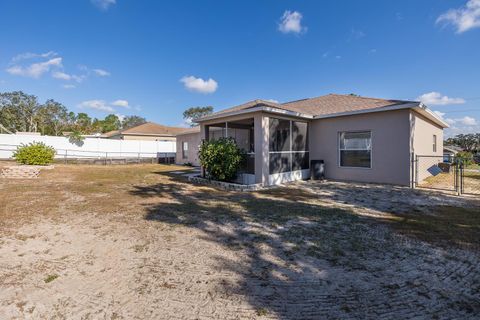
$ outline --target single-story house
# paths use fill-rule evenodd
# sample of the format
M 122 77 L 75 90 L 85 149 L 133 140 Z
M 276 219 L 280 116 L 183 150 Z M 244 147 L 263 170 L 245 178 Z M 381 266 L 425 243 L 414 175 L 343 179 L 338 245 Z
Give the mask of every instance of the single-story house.
M 405 185 L 410 185 L 414 176 L 414 155 L 440 156 L 440 162 L 443 155 L 443 129 L 449 125 L 420 102 L 371 98 L 349 95 L 329 94 L 329 95 L 283 103 L 260 100 L 255 100 L 227 109 L 212 114 L 196 120 L 200 126 L 198 137 L 184 136 L 188 146 L 187 158 L 198 151 L 199 141 L 213 139 L 221 136 L 234 138 L 239 146 L 247 152 L 247 165 L 241 171 L 241 181 L 248 184 L 255 183 L 270 185 L 310 177 L 310 160 L 323 160 L 325 165 L 325 175 L 327 179 Z M 177 147 L 177 155 L 184 150 Z M 182 143 L 181 135 L 176 143 Z
M 158 124 L 151 122 L 146 122 L 146 123 L 126 129 L 120 130 L 116 130 L 105 133 L 100 136 L 102 138 L 114 139 L 129 140 L 140 140 L 163 141 L 176 141 L 176 135 L 185 131 L 185 128 L 175 127 L 171 127 Z

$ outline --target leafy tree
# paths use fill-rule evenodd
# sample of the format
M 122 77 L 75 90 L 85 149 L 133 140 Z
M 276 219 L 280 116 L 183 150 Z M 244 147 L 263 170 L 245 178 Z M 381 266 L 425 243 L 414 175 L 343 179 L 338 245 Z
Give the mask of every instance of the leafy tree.
M 78 113 L 75 120 L 75 129 L 80 132 L 83 133 L 90 133 L 90 132 L 92 125 L 92 119 L 85 113 Z
M 33 132 L 37 131 L 37 118 L 40 107 L 36 96 L 26 94 L 21 91 L 16 91 L 14 92 L 0 93 L 0 123 L 7 129 L 14 132 L 18 131 Z
M 57 136 L 61 134 L 68 126 L 68 119 L 67 108 L 60 103 L 50 99 L 44 105 L 40 106 L 37 117 L 40 131 L 43 135 L 53 135 Z
M 213 113 L 213 107 L 211 106 L 208 106 L 204 107 L 192 107 L 188 109 L 183 112 L 183 118 L 191 123 L 192 128 L 198 124 L 194 122 L 194 120 L 208 115 L 212 113 Z
M 102 132 L 106 132 L 120 129 L 121 125 L 121 121 L 120 121 L 119 117 L 113 114 L 110 114 L 109 116 L 108 114 L 102 122 Z
M 147 122 L 145 118 L 139 116 L 133 115 L 129 116 L 127 116 L 123 119 L 122 124 L 122 129 L 126 129 L 137 126 L 143 124 Z
M 471 152 L 476 152 L 480 150 L 480 133 L 475 133 L 477 134 L 460 134 L 455 136 L 455 137 L 447 139 L 445 142 L 446 145 L 455 145 L 461 147 L 464 151 Z
M 245 154 L 237 145 L 233 138 L 221 138 L 211 141 L 203 141 L 199 149 L 199 157 L 201 165 L 204 167 L 208 178 L 223 181 L 228 181 L 234 179 L 236 176 L 238 171 L 245 160 Z
M 134 115 L 128 116 L 122 121 L 114 114 L 107 115 L 104 119 L 93 119 L 86 113 L 81 112 L 77 114 L 68 111 L 66 107 L 57 101 L 50 99 L 43 104 L 39 103 L 36 96 L 26 94 L 21 91 L 0 93 L 0 133 L 14 133 L 18 131 L 33 132 L 39 131 L 44 135 L 62 135 L 64 131 L 74 132 L 77 134 L 89 134 L 117 130 L 121 128 L 129 128 L 146 122 L 145 118 Z

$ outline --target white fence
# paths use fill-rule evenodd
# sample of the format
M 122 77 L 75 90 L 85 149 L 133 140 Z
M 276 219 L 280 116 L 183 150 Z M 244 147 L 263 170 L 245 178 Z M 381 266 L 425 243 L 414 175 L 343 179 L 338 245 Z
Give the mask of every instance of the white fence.
M 175 141 L 157 141 L 135 140 L 118 140 L 99 138 L 85 138 L 80 144 L 71 143 L 68 138 L 64 137 L 50 136 L 28 135 L 0 134 L 0 159 L 7 159 L 11 158 L 13 153 L 20 144 L 25 144 L 33 142 L 42 142 L 49 146 L 53 147 L 57 152 L 56 158 L 74 159 L 85 158 L 148 158 L 175 157 L 176 145 Z

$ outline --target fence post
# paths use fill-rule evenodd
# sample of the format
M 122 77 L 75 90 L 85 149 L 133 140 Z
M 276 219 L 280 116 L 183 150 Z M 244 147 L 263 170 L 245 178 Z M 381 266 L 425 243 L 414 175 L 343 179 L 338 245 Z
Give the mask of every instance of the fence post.
M 459 197 L 461 191 L 460 190 L 459 175 L 460 173 L 459 168 L 458 159 L 456 159 L 452 162 L 455 164 L 454 177 L 454 183 L 455 191 Z
M 418 185 L 418 178 L 419 157 L 418 155 L 415 155 L 415 174 L 414 187 L 415 189 Z
M 68 152 L 68 150 L 65 150 L 64 157 L 64 163 L 67 164 Z
M 463 161 L 461 161 L 460 164 L 460 195 L 464 193 L 464 168 Z
M 109 152 L 105 152 L 105 158 L 104 165 L 107 165 L 108 153 Z

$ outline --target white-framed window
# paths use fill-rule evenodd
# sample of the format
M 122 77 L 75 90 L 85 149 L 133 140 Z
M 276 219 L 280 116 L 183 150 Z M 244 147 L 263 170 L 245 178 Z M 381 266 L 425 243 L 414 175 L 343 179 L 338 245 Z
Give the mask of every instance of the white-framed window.
M 188 142 L 183 141 L 182 144 L 182 157 L 183 159 L 187 159 L 189 157 L 187 156 L 188 150 Z
M 435 135 L 433 135 L 433 152 L 437 152 L 437 136 Z
M 372 136 L 371 131 L 355 131 L 351 132 L 339 132 L 339 167 L 365 168 L 372 168 Z

